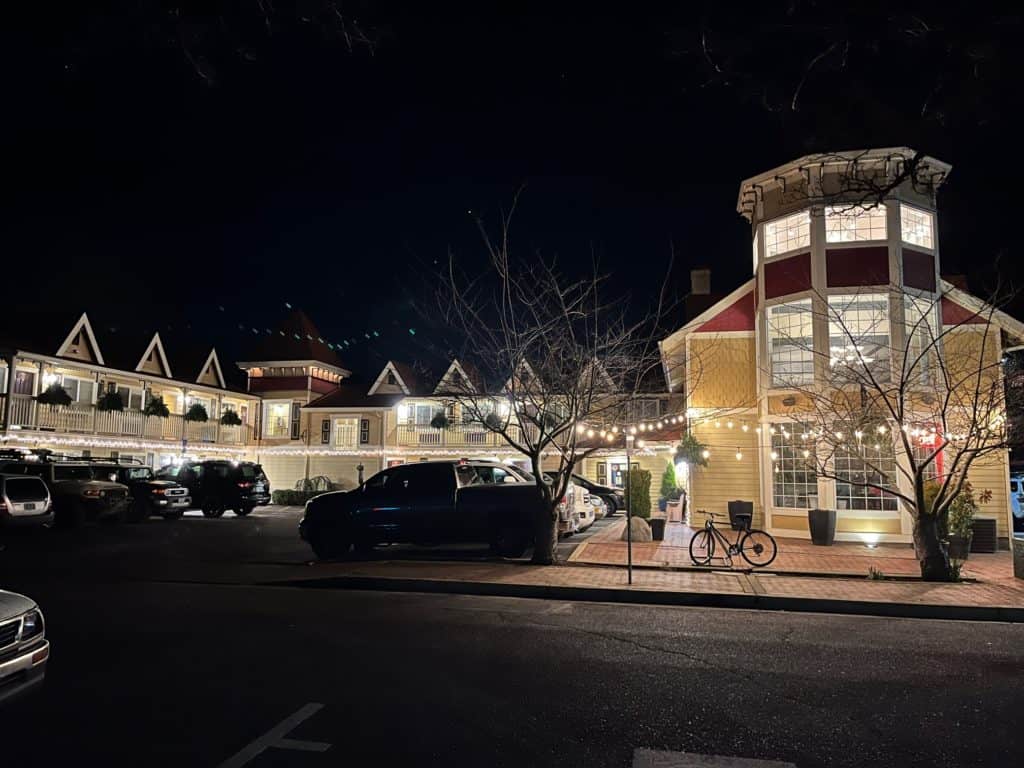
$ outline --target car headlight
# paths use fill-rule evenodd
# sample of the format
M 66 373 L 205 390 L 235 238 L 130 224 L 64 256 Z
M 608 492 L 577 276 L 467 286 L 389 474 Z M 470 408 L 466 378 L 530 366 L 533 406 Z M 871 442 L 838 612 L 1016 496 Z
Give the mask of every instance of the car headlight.
M 23 618 L 22 632 L 21 641 L 27 640 L 42 634 L 44 630 L 44 620 L 41 611 L 35 609 L 25 614 Z

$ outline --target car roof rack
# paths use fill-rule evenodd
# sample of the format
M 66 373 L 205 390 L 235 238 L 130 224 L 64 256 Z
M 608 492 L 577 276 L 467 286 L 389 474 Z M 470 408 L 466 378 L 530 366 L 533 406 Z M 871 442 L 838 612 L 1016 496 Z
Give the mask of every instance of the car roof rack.
M 43 463 L 72 463 L 95 464 L 111 464 L 131 466 L 145 466 L 144 462 L 132 457 L 100 457 L 59 453 L 42 449 L 31 451 L 20 455 L 21 460 L 36 461 Z

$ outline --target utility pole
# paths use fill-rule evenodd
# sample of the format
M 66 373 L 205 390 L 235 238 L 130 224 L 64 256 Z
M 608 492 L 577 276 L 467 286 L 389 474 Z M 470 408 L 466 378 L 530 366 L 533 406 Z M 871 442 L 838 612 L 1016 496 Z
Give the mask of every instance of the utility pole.
M 626 434 L 625 438 L 626 452 L 626 492 L 625 496 L 626 508 L 627 534 L 627 564 L 628 584 L 632 585 L 633 578 L 632 557 L 632 537 L 631 514 L 631 460 L 634 437 L 632 434 Z

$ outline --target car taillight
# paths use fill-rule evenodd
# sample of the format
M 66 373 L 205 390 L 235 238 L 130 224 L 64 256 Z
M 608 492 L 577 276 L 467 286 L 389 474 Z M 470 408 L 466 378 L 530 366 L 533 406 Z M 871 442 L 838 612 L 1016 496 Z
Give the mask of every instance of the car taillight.
M 238 482 L 237 485 L 240 488 L 248 488 L 252 487 L 253 483 L 249 482 Z

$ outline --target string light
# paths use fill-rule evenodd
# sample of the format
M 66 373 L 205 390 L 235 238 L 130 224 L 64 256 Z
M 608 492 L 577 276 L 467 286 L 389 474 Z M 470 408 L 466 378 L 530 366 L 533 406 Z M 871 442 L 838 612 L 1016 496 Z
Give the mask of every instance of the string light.
M 587 430 L 586 435 L 589 439 L 594 437 L 594 432 L 592 429 L 588 429 L 590 430 Z
M 645 441 L 642 439 L 636 440 L 636 444 L 637 448 L 641 448 L 641 449 L 645 447 Z
M 710 458 L 711 454 L 709 450 L 705 448 L 702 452 L 702 458 L 706 460 Z
M 744 433 L 748 432 L 749 428 L 749 426 L 745 423 L 743 424 L 742 424 L 741 428 Z
M 726 426 L 727 426 L 728 429 L 732 429 L 734 427 L 734 423 L 730 420 L 731 421 L 728 421 Z
M 735 455 L 736 460 L 742 460 L 743 456 L 743 455 L 739 448 L 737 447 Z
M 770 453 L 770 459 L 774 461 L 778 459 L 778 454 L 775 450 Z

